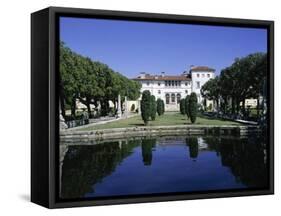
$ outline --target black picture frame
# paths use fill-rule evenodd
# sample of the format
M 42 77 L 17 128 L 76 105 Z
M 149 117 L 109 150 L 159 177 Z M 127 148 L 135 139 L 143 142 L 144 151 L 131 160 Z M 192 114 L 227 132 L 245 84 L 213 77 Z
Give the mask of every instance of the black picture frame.
M 116 11 L 85 9 L 54 7 L 50 7 L 36 12 L 31 15 L 31 201 L 48 208 L 56 208 L 86 206 L 133 203 L 199 199 L 259 195 L 274 194 L 274 21 L 239 19 L 178 15 L 147 13 Z M 268 114 L 269 172 L 269 187 L 262 190 L 252 190 L 238 191 L 232 190 L 220 192 L 209 192 L 165 195 L 143 196 L 115 198 L 109 198 L 94 200 L 78 200 L 62 201 L 57 197 L 58 185 L 58 178 L 59 172 L 58 168 L 59 130 L 59 102 L 58 97 L 59 83 L 58 68 L 59 64 L 58 35 L 59 31 L 58 24 L 58 18 L 62 16 L 81 17 L 124 20 L 188 24 L 228 26 L 266 28 L 268 33 L 268 85 L 268 104 L 269 110 Z

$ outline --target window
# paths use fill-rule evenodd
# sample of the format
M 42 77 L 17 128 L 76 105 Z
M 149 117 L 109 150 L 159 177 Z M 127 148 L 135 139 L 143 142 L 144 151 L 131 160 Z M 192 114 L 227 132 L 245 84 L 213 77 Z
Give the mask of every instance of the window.
M 166 96 L 166 104 L 169 104 L 170 100 L 170 95 L 168 94 L 166 94 L 165 98 Z
M 189 83 L 185 82 L 185 86 L 189 85 L 187 84 Z
M 165 86 L 167 86 L 167 81 L 165 81 Z
M 210 78 L 210 74 L 207 74 L 207 77 Z
M 201 77 L 200 76 L 200 74 L 197 74 L 197 78 Z
M 172 81 L 172 86 L 174 86 L 174 81 Z
M 188 90 L 185 90 L 185 93 L 188 94 Z
M 158 90 L 158 94 L 161 94 L 161 90 Z
M 171 81 L 169 81 L 169 86 L 171 86 Z
M 175 103 L 175 96 L 174 92 L 171 96 L 171 102 L 174 103 Z
M 177 97 L 177 104 L 179 104 L 181 99 L 181 96 L 178 92 Z
M 205 74 L 202 74 L 203 79 L 205 76 Z
M 149 82 L 147 82 L 147 86 L 149 86 Z
M 198 80 L 196 83 L 196 87 L 199 88 L 200 88 L 200 82 Z
M 162 85 L 160 84 L 162 83 L 158 82 L 158 86 Z

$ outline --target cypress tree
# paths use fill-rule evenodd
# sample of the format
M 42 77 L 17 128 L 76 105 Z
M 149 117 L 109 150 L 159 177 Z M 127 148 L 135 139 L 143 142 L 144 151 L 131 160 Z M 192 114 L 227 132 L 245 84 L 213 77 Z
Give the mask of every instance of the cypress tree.
M 159 97 L 157 100 L 157 112 L 159 116 L 162 115 L 162 101 Z
M 150 99 L 151 101 L 150 96 L 151 96 L 150 91 L 146 90 L 142 93 L 141 108 L 141 115 L 145 125 L 147 125 L 149 120 L 150 114 Z
M 165 107 L 164 102 L 165 101 L 161 100 L 161 115 L 163 115 L 165 110 Z
M 157 107 L 155 99 L 155 97 L 156 96 L 152 95 L 150 97 L 150 116 L 152 121 L 154 121 L 156 117 Z
M 180 111 L 182 115 L 185 115 L 186 114 L 185 103 L 185 99 L 181 99 L 180 102 Z
M 191 123 L 195 123 L 197 115 L 198 104 L 197 103 L 197 97 L 195 93 L 193 92 L 192 92 L 189 99 L 189 115 L 191 122 Z
M 185 99 L 185 113 L 187 116 L 188 119 L 190 115 L 189 114 L 189 100 L 190 96 L 188 94 Z

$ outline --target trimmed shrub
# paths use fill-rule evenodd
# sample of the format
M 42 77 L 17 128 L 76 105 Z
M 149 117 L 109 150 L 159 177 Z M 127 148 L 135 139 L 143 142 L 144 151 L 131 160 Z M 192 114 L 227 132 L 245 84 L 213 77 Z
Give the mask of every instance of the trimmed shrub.
M 163 114 L 162 109 L 162 101 L 159 97 L 157 100 L 157 112 L 159 116 Z
M 186 114 L 185 103 L 185 99 L 181 99 L 180 102 L 180 112 L 183 116 L 184 115 Z
M 191 122 L 191 123 L 195 123 L 197 115 L 198 104 L 197 103 L 197 97 L 195 93 L 193 92 L 192 92 L 189 98 L 189 104 L 188 102 L 189 111 L 189 115 Z
M 157 107 L 155 99 L 155 97 L 156 96 L 152 95 L 150 97 L 150 116 L 152 121 L 154 121 L 156 117 Z
M 165 110 L 165 105 L 163 100 L 161 100 L 162 106 L 162 114 L 164 114 Z
M 142 93 L 141 108 L 141 115 L 145 125 L 147 125 L 149 120 L 150 114 L 150 100 L 151 102 L 150 95 L 151 97 L 150 91 L 146 90 Z
M 187 116 L 188 119 L 189 117 L 189 100 L 190 96 L 188 94 L 185 99 L 185 113 Z

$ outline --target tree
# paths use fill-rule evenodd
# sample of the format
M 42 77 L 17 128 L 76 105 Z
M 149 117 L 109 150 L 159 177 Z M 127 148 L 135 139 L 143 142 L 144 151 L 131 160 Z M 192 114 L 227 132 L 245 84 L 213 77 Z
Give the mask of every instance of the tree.
M 157 112 L 159 116 L 163 114 L 162 100 L 159 98 L 157 100 Z
M 185 108 L 186 104 L 184 103 L 186 103 L 184 98 L 180 100 L 180 113 L 183 115 L 187 114 L 186 113 L 186 109 Z
M 163 100 L 161 100 L 161 103 L 162 107 L 161 105 L 162 109 L 161 108 L 162 113 L 161 114 L 163 115 L 165 111 L 165 105 Z
M 244 115 L 245 111 L 245 102 L 246 98 L 250 98 L 254 96 L 256 88 L 255 90 L 254 85 L 261 82 L 259 81 L 263 79 L 260 77 L 255 73 L 255 69 L 256 67 L 262 59 L 264 55 L 263 53 L 254 53 L 242 58 L 236 59 L 232 66 L 230 66 L 234 68 L 235 76 L 235 78 L 239 84 L 237 86 L 237 95 L 236 101 L 237 113 L 239 112 L 240 108 L 240 103 L 242 103 L 242 112 Z
M 245 100 L 248 98 L 259 98 L 258 95 L 259 95 L 264 81 L 266 76 L 266 54 L 262 53 L 254 53 L 242 58 L 236 58 L 233 64 L 226 68 L 221 71 L 220 80 L 220 84 L 221 88 L 220 93 L 223 99 L 224 103 L 224 112 L 226 112 L 227 101 L 231 99 L 232 114 L 239 113 L 240 109 L 240 105 L 242 102 L 242 113 L 245 113 Z M 265 65 L 264 69 L 261 71 L 256 68 L 261 64 Z
M 192 92 L 189 99 L 189 105 L 188 103 L 189 107 L 188 105 L 189 109 L 188 108 L 189 112 L 189 116 L 192 124 L 195 123 L 197 115 L 198 104 L 197 103 L 197 97 L 195 93 L 193 92 Z
M 93 95 L 97 94 L 100 90 L 100 89 L 97 82 L 97 77 L 95 71 L 95 66 L 93 62 L 90 58 L 85 58 L 81 56 L 77 56 L 79 59 L 81 65 L 80 66 L 79 79 L 77 80 L 79 83 L 79 92 L 78 97 L 79 101 L 86 105 L 89 115 L 90 119 L 92 117 L 90 105 L 92 103 Z
M 152 121 L 154 121 L 156 117 L 157 107 L 156 100 L 155 102 L 155 97 L 156 96 L 152 95 L 150 97 L 150 116 Z
M 188 94 L 185 99 L 185 112 L 187 116 L 188 119 L 190 117 L 189 108 L 189 100 L 190 96 Z
M 201 95 L 206 99 L 210 100 L 214 100 L 216 103 L 217 107 L 217 111 L 219 111 L 219 106 L 220 88 L 219 77 L 215 77 L 215 78 L 208 80 L 202 87 L 200 91 L 201 91 Z
M 79 80 L 80 72 L 80 67 L 81 65 L 77 54 L 73 52 L 62 42 L 60 44 L 60 71 L 59 75 L 60 87 L 60 104 L 61 106 L 62 114 L 65 118 L 65 108 L 68 104 L 69 105 L 71 109 L 71 114 L 73 118 L 75 118 L 76 102 L 76 100 L 79 94 L 79 90 L 80 86 L 78 80 Z
M 91 59 L 78 54 L 72 51 L 62 42 L 60 44 L 60 75 L 59 79 L 60 83 L 60 106 L 62 111 L 62 115 L 65 116 L 65 112 L 66 106 L 71 108 L 72 117 L 75 117 L 76 103 L 77 99 L 86 106 L 91 117 L 91 112 L 90 105 L 94 104 L 97 108 L 100 104 L 101 110 L 101 115 L 108 115 L 109 111 L 109 101 L 112 101 L 114 105 L 117 103 L 119 93 L 121 96 L 121 101 L 123 102 L 126 96 L 131 100 L 136 100 L 140 95 L 141 84 L 137 82 L 129 79 L 119 73 L 111 69 L 108 65 Z
M 251 91 L 252 89 L 253 98 L 256 98 L 257 100 L 257 116 L 259 119 L 260 113 L 260 95 L 262 95 L 264 100 L 266 100 L 266 84 L 267 64 L 267 55 L 265 54 L 263 54 L 258 60 L 253 68 L 249 72 L 251 77 L 253 77 L 252 82 L 252 86 Z
M 141 115 L 145 125 L 147 125 L 149 120 L 150 114 L 150 100 L 151 102 L 150 95 L 151 97 L 150 91 L 146 90 L 145 91 L 144 90 L 142 94 L 141 105 Z

